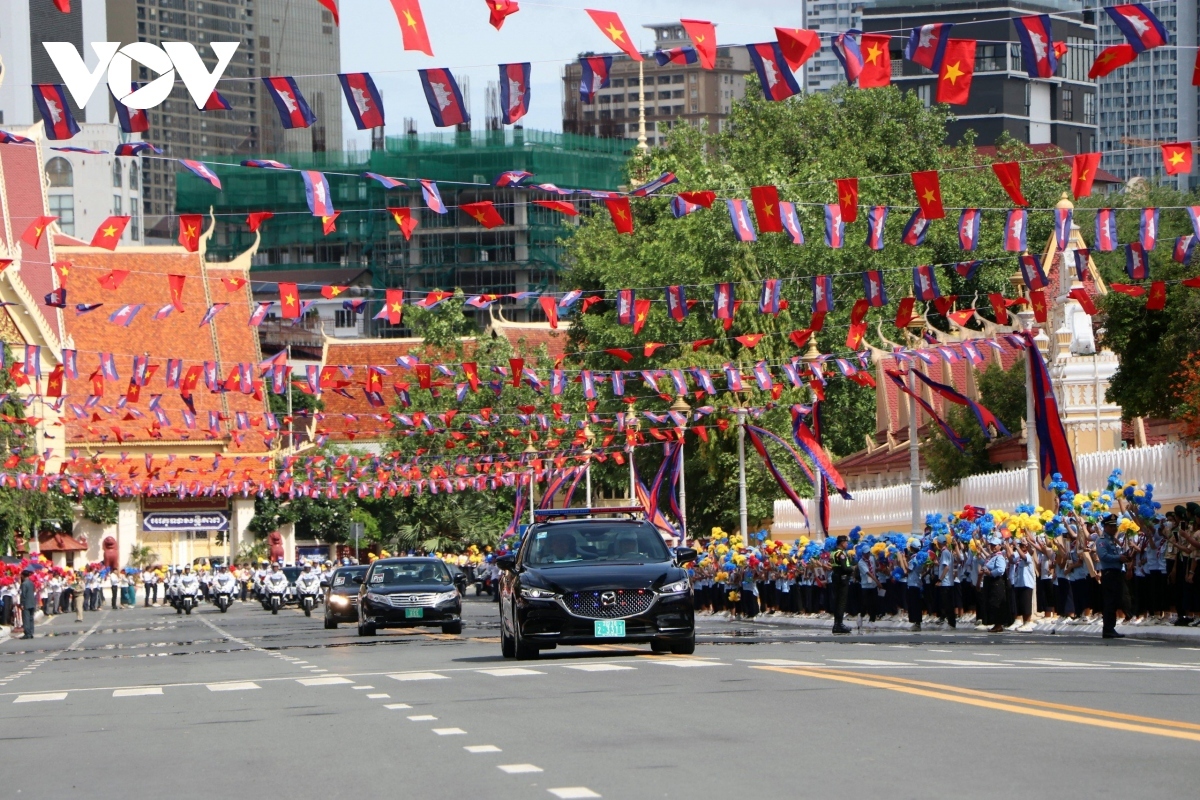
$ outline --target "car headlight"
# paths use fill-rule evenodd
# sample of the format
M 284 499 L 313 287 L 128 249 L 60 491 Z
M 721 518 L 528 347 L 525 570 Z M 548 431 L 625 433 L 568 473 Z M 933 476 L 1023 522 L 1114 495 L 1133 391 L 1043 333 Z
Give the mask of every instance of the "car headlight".
M 679 594 L 686 593 L 690 587 L 690 580 L 687 578 L 664 585 L 657 590 L 661 594 Z
M 533 587 L 522 587 L 520 591 L 522 598 L 537 600 L 551 600 L 556 597 L 556 593 L 550 590 Z
M 448 592 L 438 593 L 434 599 L 434 604 L 437 605 L 454 601 L 459 597 L 459 593 L 456 589 Z
M 344 606 L 349 604 L 349 598 L 343 595 L 330 595 L 330 603 L 334 605 Z
M 379 594 L 372 592 L 366 592 L 365 598 L 368 602 L 372 602 L 383 605 L 387 605 L 389 602 L 386 595 Z

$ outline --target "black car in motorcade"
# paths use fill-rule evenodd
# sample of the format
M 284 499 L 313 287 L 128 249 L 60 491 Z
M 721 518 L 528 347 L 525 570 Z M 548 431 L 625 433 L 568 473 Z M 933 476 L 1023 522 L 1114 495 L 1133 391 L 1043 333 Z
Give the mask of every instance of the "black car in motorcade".
M 443 634 L 461 634 L 462 597 L 445 563 L 437 558 L 427 557 L 384 558 L 375 561 L 360 580 L 358 600 L 358 633 L 362 636 L 374 635 L 379 628 L 441 627 Z
M 338 567 L 331 575 L 326 588 L 324 624 L 325 629 L 335 629 L 341 622 L 350 623 L 358 621 L 357 604 L 360 583 L 368 570 L 367 566 L 355 565 Z
M 526 532 L 517 552 L 497 558 L 496 565 L 503 571 L 500 580 L 501 650 L 505 658 L 536 659 L 539 649 L 551 649 L 560 644 L 584 644 L 626 642 L 650 643 L 652 651 L 691 655 L 695 648 L 693 593 L 688 574 L 682 566 L 698 557 L 692 548 L 669 549 L 657 529 L 645 520 L 592 518 L 535 523 Z

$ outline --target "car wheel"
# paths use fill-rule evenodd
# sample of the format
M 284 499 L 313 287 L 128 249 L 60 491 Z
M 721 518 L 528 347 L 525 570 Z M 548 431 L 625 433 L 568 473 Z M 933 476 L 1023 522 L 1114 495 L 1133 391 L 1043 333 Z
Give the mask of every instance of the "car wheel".
M 460 635 L 463 629 L 461 620 L 457 622 L 443 624 L 441 629 L 443 634 L 456 635 Z
M 324 619 L 324 629 L 337 629 L 338 623 L 328 618 Z
M 536 660 L 538 657 L 538 650 L 536 646 L 524 642 L 520 634 L 519 626 L 514 621 L 514 655 L 517 660 Z
M 375 626 L 369 624 L 365 625 L 360 624 L 358 628 L 358 634 L 361 636 L 374 636 L 376 632 Z
M 502 618 L 501 625 L 501 645 L 502 657 L 511 659 L 515 657 L 515 640 L 506 632 Z
M 662 642 L 654 639 L 651 643 L 652 652 L 659 653 L 665 653 L 671 651 L 671 644 L 668 642 Z
M 678 655 L 690 655 L 694 654 L 696 645 L 694 632 L 688 639 L 682 641 L 671 643 L 670 647 L 671 653 Z

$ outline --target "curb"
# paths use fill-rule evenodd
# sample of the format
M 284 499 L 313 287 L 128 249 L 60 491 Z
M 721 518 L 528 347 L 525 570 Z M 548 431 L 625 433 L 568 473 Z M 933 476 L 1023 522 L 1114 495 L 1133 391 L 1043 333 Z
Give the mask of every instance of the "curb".
M 1154 625 L 1148 626 L 1117 624 L 1117 630 L 1132 639 L 1148 639 L 1200 645 L 1200 628 L 1178 627 L 1171 625 Z M 846 622 L 860 634 L 888 632 L 907 633 L 943 633 L 950 632 L 972 634 L 985 632 L 975 631 L 973 624 L 963 625 L 955 630 L 942 625 L 929 624 L 920 632 L 910 631 L 911 625 L 905 620 L 887 620 L 863 624 L 860 632 L 851 617 Z M 1008 633 L 1033 633 L 1047 636 L 1100 638 L 1102 631 L 1102 623 L 1070 624 L 1043 621 L 1034 623 L 1032 631 L 1004 631 Z M 828 631 L 832 625 L 832 619 L 816 619 L 788 616 L 760 617 L 753 619 L 736 619 L 737 624 L 773 625 Z M 703 619 L 714 620 L 722 618 L 707 614 Z

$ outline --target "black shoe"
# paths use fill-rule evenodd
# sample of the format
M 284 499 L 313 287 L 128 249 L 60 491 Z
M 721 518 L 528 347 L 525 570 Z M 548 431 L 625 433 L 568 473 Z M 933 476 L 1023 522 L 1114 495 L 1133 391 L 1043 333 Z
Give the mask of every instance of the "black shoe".
M 833 628 L 832 633 L 837 634 L 849 634 L 853 632 L 850 628 L 844 626 Z
M 1113 639 L 1126 638 L 1126 635 L 1115 631 L 1105 632 L 1102 634 L 1102 638 L 1107 639 Z
M 1177 626 L 1185 627 L 1191 624 L 1192 619 L 1187 617 L 1179 617 L 1173 624 Z

